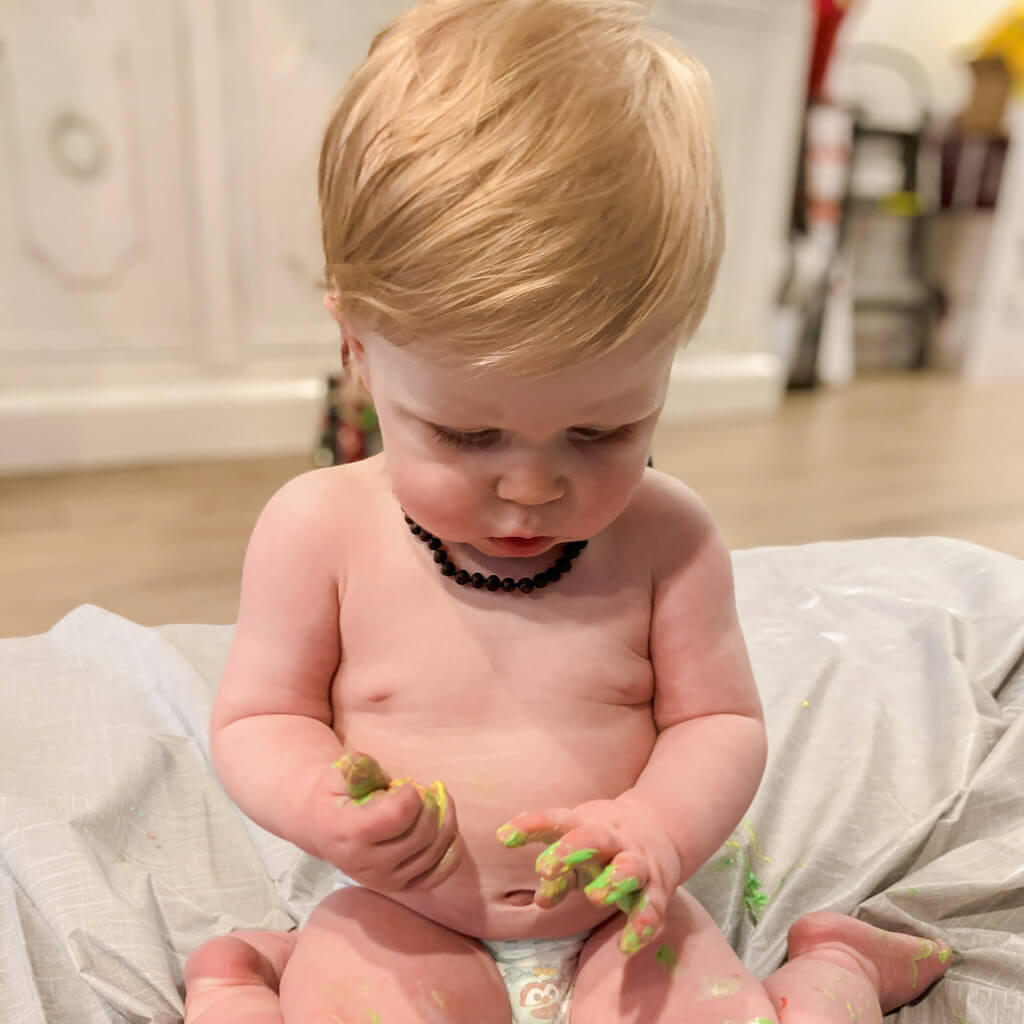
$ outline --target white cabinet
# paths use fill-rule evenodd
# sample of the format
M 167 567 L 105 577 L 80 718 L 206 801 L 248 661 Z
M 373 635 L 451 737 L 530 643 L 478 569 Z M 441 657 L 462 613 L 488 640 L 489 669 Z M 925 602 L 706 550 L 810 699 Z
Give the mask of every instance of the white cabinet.
M 320 304 L 321 263 L 316 208 L 316 159 L 321 132 L 333 98 L 379 28 L 405 4 L 400 0 L 71 0 L 0 0 L 0 470 L 305 449 L 315 440 L 321 378 L 337 364 L 337 337 Z M 771 409 L 782 391 L 778 368 L 766 351 L 771 300 L 788 213 L 809 29 L 805 0 L 657 0 L 651 20 L 681 38 L 708 66 L 715 81 L 730 241 L 708 321 L 680 363 L 667 414 Z

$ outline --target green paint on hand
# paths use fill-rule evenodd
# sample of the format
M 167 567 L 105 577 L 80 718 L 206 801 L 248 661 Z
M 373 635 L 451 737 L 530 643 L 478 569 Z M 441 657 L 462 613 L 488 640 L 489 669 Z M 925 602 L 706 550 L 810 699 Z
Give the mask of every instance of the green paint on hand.
M 670 945 L 663 945 L 658 948 L 655 957 L 657 962 L 666 972 L 671 974 L 675 969 L 677 962 L 677 956 L 675 951 Z
M 638 934 L 631 924 L 624 933 L 620 945 L 620 950 L 628 955 L 635 954 L 649 942 L 654 932 L 654 927 L 650 925 L 644 926 Z
M 537 891 L 538 895 L 553 906 L 559 902 L 564 898 L 568 891 L 569 879 L 569 875 L 562 875 L 552 879 L 542 879 Z
M 537 873 L 543 877 L 548 877 L 555 874 L 560 873 L 561 858 L 555 852 L 561 841 L 560 839 L 549 845 L 537 858 L 535 862 L 535 869 Z
M 497 839 L 508 848 L 514 848 L 524 846 L 528 841 L 528 836 L 522 832 L 507 824 L 500 827 L 496 833 Z
M 340 772 L 344 780 L 348 796 L 357 801 L 378 790 L 387 790 L 389 783 L 389 778 L 378 763 L 368 755 L 355 752 L 344 754 L 333 766 Z
M 565 864 L 573 867 L 595 858 L 598 852 L 594 849 L 581 849 L 570 854 L 563 858 Z
M 614 867 L 609 865 L 593 882 L 586 886 L 586 894 L 590 897 L 600 899 L 606 906 L 617 905 L 623 910 L 628 913 L 635 907 L 638 899 L 635 895 L 641 888 L 639 881 L 634 875 L 613 883 Z
M 950 960 L 953 955 L 953 951 L 951 947 L 947 947 L 939 952 L 937 956 L 940 963 L 945 964 Z

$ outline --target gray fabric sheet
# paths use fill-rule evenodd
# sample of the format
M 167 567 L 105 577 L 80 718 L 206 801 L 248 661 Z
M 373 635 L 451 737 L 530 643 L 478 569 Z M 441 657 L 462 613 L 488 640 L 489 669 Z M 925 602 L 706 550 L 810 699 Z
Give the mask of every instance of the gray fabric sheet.
M 767 710 L 771 753 L 764 784 L 731 843 L 690 882 L 751 968 L 762 975 L 783 961 L 787 926 L 814 907 L 850 912 L 875 924 L 947 938 L 958 952 L 948 975 L 918 1003 L 891 1016 L 901 1024 L 1021 1024 L 1024 1011 L 1024 562 L 962 543 L 930 539 L 869 541 L 739 552 L 735 562 L 741 617 Z M 179 1021 L 182 1013 L 182 970 L 186 956 L 206 938 L 239 927 L 287 928 L 305 916 L 330 889 L 330 870 L 244 820 L 213 780 L 207 750 L 207 715 L 232 633 L 230 627 L 176 625 L 149 630 L 88 605 L 76 610 L 44 636 L 0 641 L 0 1016 L 5 1024 Z M 748 870 L 769 902 L 759 907 Z

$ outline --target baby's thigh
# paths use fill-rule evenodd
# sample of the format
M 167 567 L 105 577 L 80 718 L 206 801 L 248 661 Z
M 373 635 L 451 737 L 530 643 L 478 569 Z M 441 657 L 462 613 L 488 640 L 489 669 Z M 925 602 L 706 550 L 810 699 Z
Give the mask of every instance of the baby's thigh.
M 490 956 L 478 943 L 444 928 L 378 894 L 358 888 L 344 888 L 326 897 L 303 927 L 280 983 L 281 1012 L 286 1024 L 331 1024 L 338 1021 L 421 1021 L 425 1024 L 510 1024 L 510 1011 L 506 989 Z
M 779 1019 L 762 985 L 744 967 L 708 913 L 688 892 L 679 889 L 668 907 L 665 929 L 647 946 L 628 958 L 618 947 L 626 919 L 621 913 L 604 924 L 590 939 L 582 954 L 572 1002 L 571 1021 L 575 1024 L 617 1024 L 621 1022 L 711 1024 L 732 1021 L 746 1023 L 760 1020 L 772 1024 Z

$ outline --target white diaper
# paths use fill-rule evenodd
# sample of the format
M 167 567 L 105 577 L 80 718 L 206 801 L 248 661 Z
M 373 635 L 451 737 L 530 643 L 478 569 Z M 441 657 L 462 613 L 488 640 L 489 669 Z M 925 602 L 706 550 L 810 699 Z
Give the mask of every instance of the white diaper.
M 527 939 L 498 941 L 481 940 L 482 944 L 493 957 L 508 991 L 514 1024 L 536 1024 L 541 1021 L 551 1024 L 568 1024 L 572 992 L 580 953 L 590 932 L 563 938 L 534 940 Z

